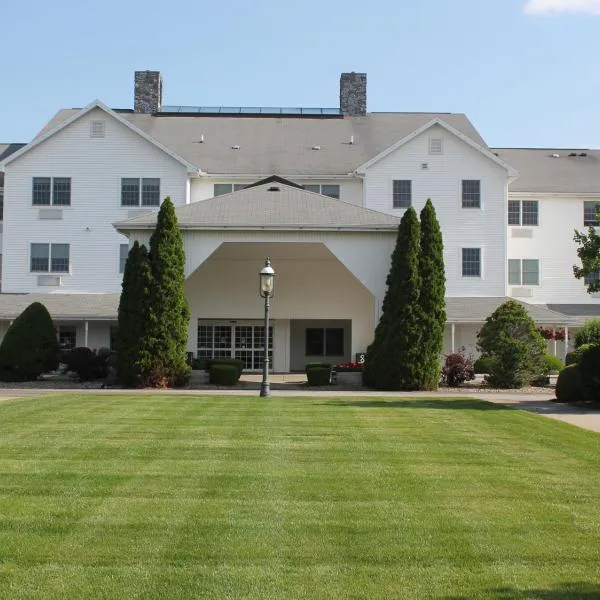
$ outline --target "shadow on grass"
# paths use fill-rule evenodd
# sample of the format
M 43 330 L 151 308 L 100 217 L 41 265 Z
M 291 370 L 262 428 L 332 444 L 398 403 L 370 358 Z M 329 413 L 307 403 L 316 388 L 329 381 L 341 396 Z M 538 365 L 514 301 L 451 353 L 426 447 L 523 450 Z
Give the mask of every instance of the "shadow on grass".
M 418 409 L 422 408 L 452 410 L 473 410 L 488 411 L 511 410 L 511 407 L 473 399 L 455 399 L 449 398 L 439 399 L 433 398 L 395 399 L 387 401 L 378 398 L 374 398 L 370 400 L 366 399 L 356 400 L 332 400 L 313 403 L 331 406 L 361 407 L 366 408 L 391 408 Z
M 578 582 L 560 584 L 552 589 L 543 589 L 517 590 L 509 588 L 499 588 L 486 590 L 486 598 L 493 600 L 596 600 L 600 599 L 600 586 L 595 584 Z M 469 596 L 447 596 L 442 600 L 470 600 Z

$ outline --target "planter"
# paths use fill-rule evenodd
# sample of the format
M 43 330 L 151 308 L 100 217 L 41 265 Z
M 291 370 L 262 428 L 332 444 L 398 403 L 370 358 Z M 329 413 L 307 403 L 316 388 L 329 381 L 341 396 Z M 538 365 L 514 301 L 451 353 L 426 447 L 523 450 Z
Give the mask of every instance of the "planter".
M 357 372 L 337 372 L 337 385 L 345 385 L 349 386 L 358 387 L 362 386 L 362 372 L 361 371 Z

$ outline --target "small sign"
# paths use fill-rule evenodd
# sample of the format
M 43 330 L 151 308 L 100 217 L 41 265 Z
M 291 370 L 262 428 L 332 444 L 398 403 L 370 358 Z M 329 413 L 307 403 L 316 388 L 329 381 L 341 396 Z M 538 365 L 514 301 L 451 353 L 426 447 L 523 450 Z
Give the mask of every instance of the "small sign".
M 362 364 L 364 364 L 366 360 L 366 352 L 362 352 L 360 353 L 356 353 L 355 356 L 355 362 Z

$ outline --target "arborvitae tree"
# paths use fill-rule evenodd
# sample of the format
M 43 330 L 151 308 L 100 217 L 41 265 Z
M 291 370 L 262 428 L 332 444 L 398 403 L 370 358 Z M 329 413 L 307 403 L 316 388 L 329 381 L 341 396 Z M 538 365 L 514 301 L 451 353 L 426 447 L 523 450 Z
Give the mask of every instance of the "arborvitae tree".
M 184 272 L 185 260 L 182 234 L 178 226 L 175 210 L 170 198 L 166 197 L 158 214 L 157 224 L 150 240 L 150 260 L 152 272 L 152 285 L 150 301 L 151 312 L 148 330 L 152 339 L 154 358 L 153 372 L 151 376 L 151 384 L 157 386 L 165 386 L 180 385 L 186 382 L 191 372 L 186 360 L 186 354 L 190 313 L 185 293 L 185 276 Z
M 440 359 L 443 346 L 444 331 L 446 319 L 445 304 L 445 272 L 443 256 L 443 245 L 442 234 L 432 202 L 429 198 L 420 215 L 421 236 L 420 271 L 422 283 L 420 298 L 420 305 L 422 312 L 422 338 L 421 343 L 424 378 L 421 389 L 430 390 L 437 389 L 440 379 L 441 364 Z
M 150 292 L 152 285 L 152 276 L 147 248 L 136 241 L 129 252 L 124 271 L 118 314 L 117 349 L 117 377 L 120 383 L 128 387 L 144 386 L 148 384 L 148 374 L 152 367 L 153 354 L 152 349 L 152 341 L 148 335 L 148 326 L 150 318 Z
M 367 351 L 367 360 L 363 377 L 366 385 L 379 389 L 390 390 L 419 390 L 424 378 L 421 359 L 422 313 L 419 304 L 421 281 L 419 270 L 420 228 L 416 213 L 412 207 L 406 210 L 399 226 L 396 246 L 392 255 L 390 271 L 387 278 L 387 290 L 382 306 L 381 317 L 376 329 L 374 340 Z
M 34 381 L 42 374 L 57 368 L 59 363 L 59 345 L 52 319 L 45 306 L 37 301 L 26 308 L 14 321 L 7 331 L 0 345 L 0 381 Z
M 478 347 L 484 356 L 489 359 L 489 373 L 486 378 L 490 385 L 494 387 L 511 389 L 523 387 L 543 371 L 543 358 L 546 352 L 546 343 L 539 332 L 533 320 L 527 313 L 524 307 L 516 301 L 510 300 L 500 306 L 487 318 L 485 323 L 478 335 Z

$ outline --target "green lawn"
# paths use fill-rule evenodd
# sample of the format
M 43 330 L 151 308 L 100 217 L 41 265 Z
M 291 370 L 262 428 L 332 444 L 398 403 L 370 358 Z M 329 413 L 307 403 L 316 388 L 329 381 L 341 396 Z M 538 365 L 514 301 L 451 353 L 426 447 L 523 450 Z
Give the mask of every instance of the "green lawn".
M 69 396 L 0 402 L 0 599 L 174 599 L 178 598 L 367 599 L 600 599 L 600 435 L 524 412 L 468 400 L 385 400 L 381 399 L 134 396 Z

